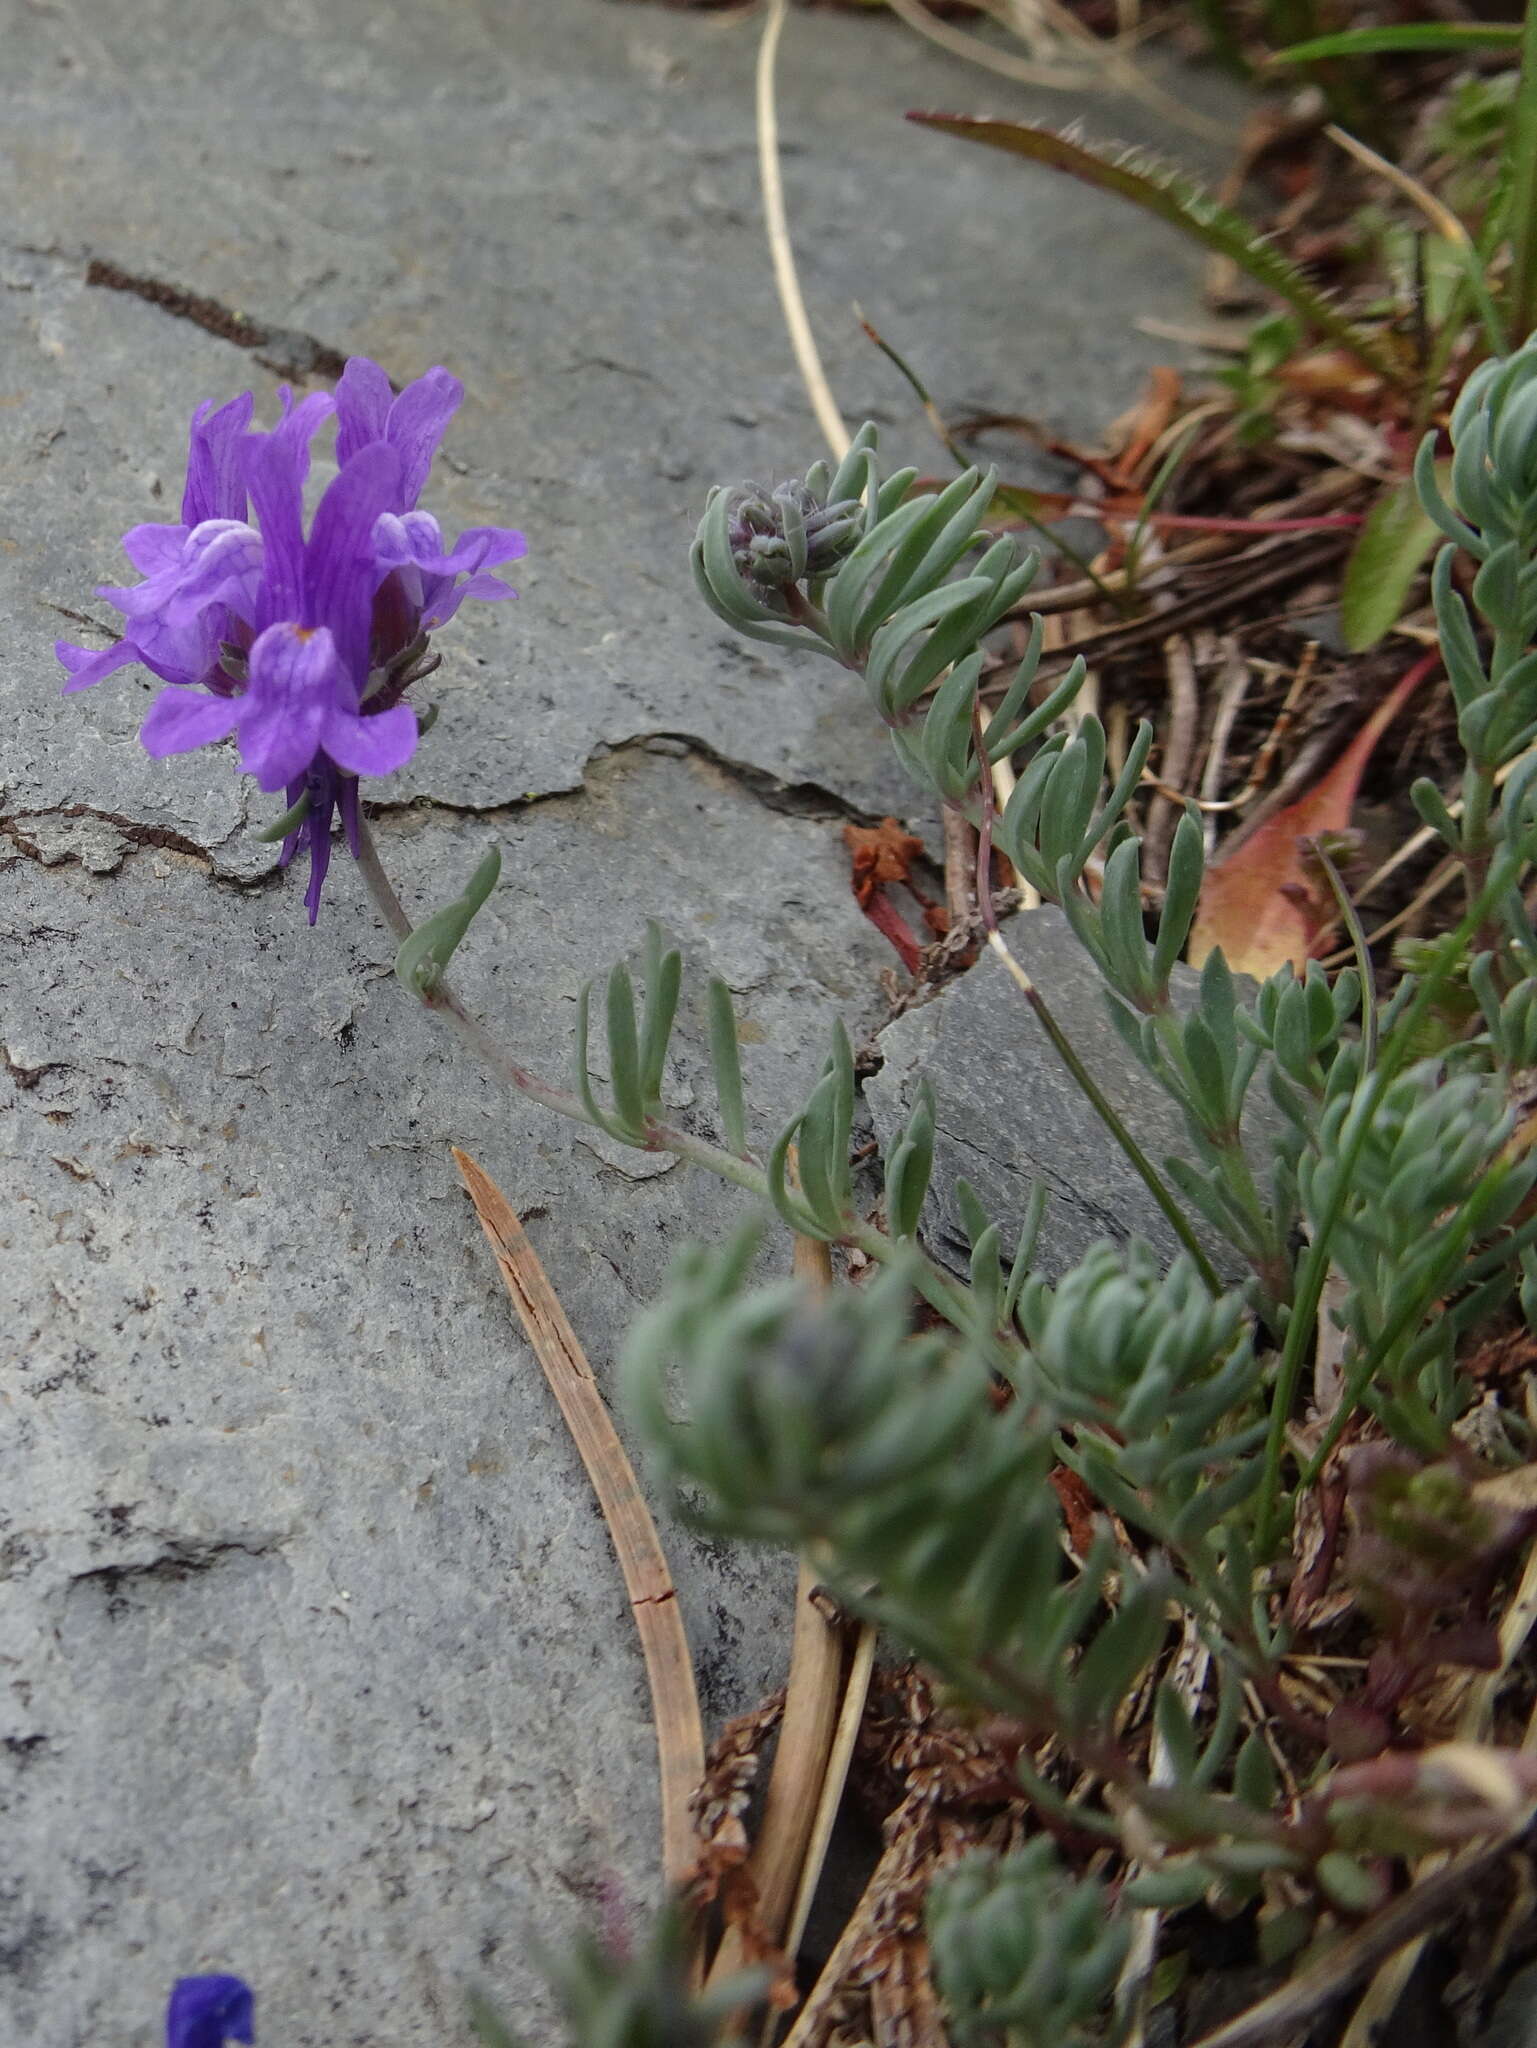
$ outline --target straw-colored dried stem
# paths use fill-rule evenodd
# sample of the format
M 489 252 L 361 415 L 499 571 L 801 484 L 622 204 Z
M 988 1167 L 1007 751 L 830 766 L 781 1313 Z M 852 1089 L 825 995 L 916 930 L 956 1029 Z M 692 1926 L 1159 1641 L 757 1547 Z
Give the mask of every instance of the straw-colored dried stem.
M 762 1823 L 746 1868 L 755 1888 L 758 1931 L 778 1944 L 784 1940 L 811 1842 L 838 1718 L 844 1650 L 844 1631 L 828 1616 L 816 1596 L 816 1576 L 803 1559 L 798 1573 L 790 1662 L 784 1710 L 764 1804 Z M 793 1270 L 810 1293 L 821 1293 L 832 1283 L 829 1247 L 817 1240 L 795 1238 Z M 727 1929 L 712 1963 L 709 1980 L 713 1984 L 741 1967 L 745 1956 L 737 1929 Z
M 761 188 L 766 229 L 776 285 L 791 345 L 813 412 L 834 459 L 840 461 L 850 445 L 850 437 L 826 377 L 800 287 L 789 230 L 780 163 L 775 75 L 777 51 L 786 18 L 787 0 L 770 0 L 759 52 L 756 80 L 756 112 Z
M 942 826 L 946 907 L 951 931 L 962 930 L 970 924 L 974 907 L 974 880 L 976 872 L 976 834 L 958 805 L 946 802 L 942 807 Z
M 1176 795 L 1157 794 L 1149 805 L 1143 843 L 1143 880 L 1161 887 L 1166 879 L 1170 845 L 1182 808 L 1197 735 L 1199 704 L 1195 664 L 1188 639 L 1177 633 L 1164 642 L 1163 652 L 1169 707 L 1159 781 Z
M 810 2048 L 821 2039 L 847 1975 L 873 1935 L 882 1901 L 909 1859 L 910 1846 L 900 1833 L 894 1833 L 839 1939 L 781 2048 Z
M 494 1253 L 505 1284 L 589 1476 L 618 1556 L 646 1663 L 655 1720 L 661 1790 L 664 1874 L 672 1887 L 686 1880 L 698 1855 L 689 1802 L 704 1775 L 704 1743 L 692 1663 L 670 1572 L 653 1522 L 581 1346 L 521 1222 L 502 1192 L 471 1157 L 456 1148 L 453 1156 Z
M 797 1954 L 821 1877 L 868 1698 L 878 1631 L 868 1622 L 859 1629 L 828 1758 L 827 1767 L 785 1941 L 787 1953 Z

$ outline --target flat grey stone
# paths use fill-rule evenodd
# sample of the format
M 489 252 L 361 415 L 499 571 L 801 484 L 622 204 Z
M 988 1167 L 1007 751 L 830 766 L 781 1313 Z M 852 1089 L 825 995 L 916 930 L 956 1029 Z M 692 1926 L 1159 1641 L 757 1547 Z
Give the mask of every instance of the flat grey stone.
M 888 1158 L 911 1113 L 919 1080 L 927 1076 L 936 1094 L 934 1173 L 925 1213 L 925 1239 L 935 1256 L 962 1274 L 968 1270 L 969 1243 L 953 1193 L 957 1178 L 969 1180 L 1008 1244 L 1018 1235 L 1033 1189 L 1044 1186 L 1048 1199 L 1035 1263 L 1045 1277 L 1057 1277 L 1098 1241 L 1140 1237 L 1171 1259 L 1179 1243 L 1143 1183 L 1074 1081 L 1001 961 L 985 950 L 977 965 L 925 1004 L 893 1020 L 876 1039 L 885 1064 L 863 1087 L 881 1149 Z M 1100 1088 L 1154 1164 L 1190 1149 L 1182 1118 L 1115 1034 L 1108 1018 L 1103 980 L 1056 907 L 1023 913 L 1004 926 L 1005 940 L 1030 975 Z M 1200 1236 L 1222 1270 L 1239 1275 L 1235 1255 L 1198 1224 Z M 1176 998 L 1193 995 L 1198 977 L 1179 967 L 1174 984 Z
M 823 452 L 786 342 L 763 239 L 751 123 L 754 32 L 672 12 L 592 0 L 499 0 L 498 6 L 293 0 L 262 32 L 197 0 L 83 0 L 65 13 L 17 8 L 6 29 L 7 292 L 0 292 L 8 460 L 0 472 L 0 588 L 26 624 L 0 673 L 0 716 L 28 718 L 30 743 L 9 782 L 13 809 L 83 800 L 186 833 L 233 873 L 274 863 L 244 835 L 235 787 L 210 793 L 196 763 L 122 765 L 146 692 L 125 679 L 59 706 L 48 642 L 81 630 L 56 608 L 112 620 L 91 590 L 124 574 L 117 538 L 131 522 L 173 516 L 193 403 L 255 387 L 265 418 L 296 331 L 338 353 L 371 352 L 400 380 L 445 360 L 469 390 L 431 496 L 444 522 L 520 524 L 531 540 L 517 607 L 466 609 L 437 692 L 444 721 L 402 785 L 457 805 L 488 807 L 577 786 L 595 746 L 671 731 L 791 783 L 813 782 L 878 815 L 912 801 L 855 680 L 827 661 L 790 660 L 734 637 L 694 602 L 679 566 L 711 483 L 786 474 Z M 856 300 L 951 406 L 1021 410 L 1088 437 L 1125 405 L 1169 347 L 1134 330 L 1135 317 L 1187 315 L 1198 263 L 1176 236 L 1067 181 L 903 123 L 911 104 L 1019 104 L 1059 122 L 1075 110 L 1059 96 L 1025 97 L 890 25 L 826 16 L 793 20 L 784 41 L 781 92 L 787 190 L 804 287 L 846 417 L 887 420 L 893 460 L 945 463 L 904 383 L 858 330 Z M 243 351 L 137 296 L 84 283 L 88 259 L 190 293 L 279 332 L 278 342 Z M 1107 134 L 1148 123 L 1134 102 L 1095 110 Z
M 497 839 L 505 877 L 463 956 L 462 987 L 539 1071 L 565 1069 L 578 986 L 664 919 L 693 976 L 668 1089 L 682 1117 L 710 1118 L 699 987 L 712 970 L 738 991 L 757 1135 L 804 1099 L 833 1013 L 868 1030 L 887 950 L 852 905 L 838 819 L 912 807 L 853 678 L 736 642 L 696 604 L 685 549 L 709 483 L 787 473 L 821 451 L 784 339 L 759 223 L 750 106 L 755 37 L 694 15 L 577 0 L 288 0 L 276 10 L 212 9 L 196 0 L 80 0 L 4 11 L 7 218 L 0 228 L 0 944 L 0 1330 L 0 2048 L 151 2047 L 177 1973 L 235 1968 L 259 1988 L 262 2038 L 292 2048 L 437 2048 L 463 2040 L 462 1987 L 479 1977 L 535 2043 L 555 2035 L 528 1938 L 561 1939 L 610 1883 L 639 1907 L 656 1895 L 655 1766 L 641 1663 L 606 1533 L 452 1172 L 450 1142 L 476 1153 L 521 1209 L 604 1382 L 625 1328 L 684 1240 L 721 1234 L 743 1205 L 702 1174 L 636 1158 L 493 1091 L 392 982 L 389 945 L 340 856 L 318 932 L 254 831 L 273 811 L 212 754 L 153 764 L 134 739 L 154 684 L 133 674 L 63 701 L 50 643 L 111 627 L 93 586 L 123 579 L 123 528 L 175 514 L 192 407 L 252 387 L 270 420 L 279 380 L 363 351 L 403 380 L 444 360 L 469 387 L 429 501 L 447 525 L 518 523 L 530 536 L 519 604 L 468 612 L 443 644 L 442 719 L 406 777 L 379 790 L 383 849 L 413 910 L 444 902 Z M 917 407 L 853 321 L 855 298 L 953 407 L 1023 409 L 1084 435 L 1123 407 L 1166 347 L 1132 331 L 1135 315 L 1185 316 L 1196 266 L 1177 243 L 1092 195 L 902 124 L 908 104 L 976 105 L 982 80 L 887 24 L 797 14 L 786 37 L 781 95 L 786 177 L 804 283 L 842 406 L 887 421 L 893 459 L 930 460 Z M 711 1718 L 748 1706 L 779 1676 L 790 1585 L 785 1566 L 668 1534 Z M 225 310 L 190 318 L 88 276 L 177 289 Z M 990 103 L 1072 111 L 987 82 Z
M 237 888 L 178 851 L 140 848 L 108 879 L 15 856 L 0 871 L 0 940 L 15 968 L 3 1005 L 0 1324 L 9 1334 L 0 1410 L 0 1771 L 7 1849 L 0 1894 L 6 2044 L 108 2040 L 148 2048 L 171 1977 L 201 1967 L 237 1968 L 262 1990 L 264 2038 L 298 2047 L 463 2040 L 462 1987 L 477 1976 L 538 2017 L 528 1935 L 558 1939 L 611 1878 L 638 1908 L 654 1893 L 658 1821 L 647 1695 L 622 1585 L 580 1466 L 505 1300 L 448 1156 L 454 1142 L 478 1156 L 520 1208 L 605 1382 L 620 1336 L 684 1240 L 720 1234 L 748 1203 L 696 1169 L 637 1178 L 638 1159 L 495 1089 L 394 983 L 389 943 L 342 861 L 319 929 L 307 929 L 294 887 Z M 579 983 L 658 915 L 687 952 L 690 991 L 670 1094 L 686 1121 L 710 1103 L 699 995 L 711 969 L 736 988 L 758 1138 L 810 1088 L 831 1014 L 867 1006 L 884 947 L 853 906 L 835 830 L 766 810 L 710 763 L 632 749 L 600 765 L 583 797 L 552 799 L 494 824 L 417 810 L 382 820 L 382 849 L 409 903 L 443 901 L 496 837 L 506 876 L 462 956 L 464 992 L 541 1073 L 564 1079 Z M 783 1562 L 698 1546 L 666 1531 L 712 1722 L 777 1683 L 791 1586 Z

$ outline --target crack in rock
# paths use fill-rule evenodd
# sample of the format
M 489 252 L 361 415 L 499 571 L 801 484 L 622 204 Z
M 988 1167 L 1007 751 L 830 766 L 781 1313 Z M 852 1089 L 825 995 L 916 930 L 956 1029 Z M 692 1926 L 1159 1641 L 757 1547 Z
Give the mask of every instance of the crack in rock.
M 257 360 L 276 374 L 301 380 L 312 375 L 338 380 L 347 360 L 339 351 L 305 332 L 268 325 L 212 299 L 158 279 L 132 274 L 109 260 L 92 258 L 85 272 L 85 285 L 130 294 L 233 345 L 257 353 Z
M 598 741 L 587 755 L 578 778 L 568 783 L 514 797 L 475 802 L 426 793 L 368 802 L 368 816 L 377 817 L 398 813 L 440 811 L 453 816 L 470 816 L 494 820 L 523 814 L 543 803 L 585 794 L 592 771 L 607 761 L 638 752 L 695 760 L 716 770 L 742 792 L 775 813 L 814 820 L 840 820 L 868 826 L 878 823 L 882 815 L 809 778 L 789 783 L 758 765 L 731 757 L 695 735 L 663 730 L 634 734 L 613 742 Z
M 71 1571 L 61 1590 L 66 1601 L 93 1591 L 102 1602 L 108 1619 L 117 1619 L 131 1612 L 134 1594 L 150 1593 L 164 1586 L 178 1586 L 239 1560 L 266 1560 L 278 1555 L 284 1540 L 280 1535 L 257 1534 L 250 1537 L 173 1538 L 151 1556 Z
M 45 866 L 54 866 L 75 856 L 94 874 L 114 872 L 130 847 L 175 851 L 211 867 L 213 850 L 173 828 L 153 825 L 77 802 L 0 816 L 0 836 L 10 841 L 23 857 Z M 103 835 L 70 834 L 54 825 L 53 821 L 86 821 L 105 829 Z M 119 834 L 125 843 L 113 849 L 107 833 Z
M 32 1064 L 17 1058 L 4 1042 L 0 1040 L 0 1065 L 12 1079 L 19 1090 L 31 1090 L 37 1087 L 45 1076 L 52 1072 L 73 1070 L 71 1062 L 59 1060 L 45 1060 Z

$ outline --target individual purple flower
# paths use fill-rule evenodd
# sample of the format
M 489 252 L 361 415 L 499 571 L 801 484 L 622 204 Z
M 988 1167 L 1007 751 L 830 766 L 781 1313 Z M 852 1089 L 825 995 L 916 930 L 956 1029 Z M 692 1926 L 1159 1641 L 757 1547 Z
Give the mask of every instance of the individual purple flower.
M 464 394 L 458 380 L 437 367 L 396 395 L 376 363 L 350 360 L 333 396 L 316 393 L 298 402 L 282 389 L 283 420 L 269 433 L 248 432 L 252 398 L 195 414 L 180 525 L 134 527 L 123 542 L 143 581 L 100 591 L 126 619 L 122 640 L 101 653 L 57 642 L 73 692 L 134 662 L 165 681 L 140 731 L 145 750 L 158 759 L 235 736 L 242 766 L 264 790 L 286 792 L 290 823 L 281 860 L 309 854 L 308 911 L 314 923 L 330 857 L 332 816 L 339 810 L 351 852 L 359 851 L 358 777 L 390 774 L 411 758 L 421 728 L 403 693 L 437 664 L 427 636 L 450 620 L 466 597 L 492 601 L 517 594 L 488 570 L 525 553 L 523 536 L 506 528 L 470 528 L 452 547 L 417 502 L 439 443 Z M 304 494 L 314 433 L 334 413 L 338 474 L 322 495 L 305 534 Z
M 166 2016 L 166 2048 L 223 2048 L 230 2042 L 249 2044 L 254 2042 L 254 1996 L 242 1979 L 231 1975 L 208 1975 L 182 1978 L 173 1987 Z

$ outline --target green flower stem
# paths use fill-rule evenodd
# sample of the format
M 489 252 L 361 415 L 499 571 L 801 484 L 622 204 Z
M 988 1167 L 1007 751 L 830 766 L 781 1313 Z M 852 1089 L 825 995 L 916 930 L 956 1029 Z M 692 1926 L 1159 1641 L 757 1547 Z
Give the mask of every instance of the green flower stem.
M 515 1059 L 461 1000 L 445 975 L 420 997 L 424 1007 L 439 1015 L 493 1075 L 507 1087 L 571 1120 L 599 1129 L 578 1094 L 545 1082 Z M 915 1281 L 926 1301 L 961 1333 L 975 1336 L 976 1312 L 969 1290 L 915 1247 L 901 1247 L 875 1227 L 850 1216 L 837 1243 L 859 1250 L 876 1263 L 886 1264 L 917 1250 Z M 669 1153 L 705 1168 L 767 1203 L 771 1200 L 768 1176 L 755 1159 L 737 1154 L 698 1135 L 649 1118 L 644 1143 L 635 1149 Z M 357 864 L 376 907 L 398 942 L 409 938 L 414 927 L 379 858 L 376 844 L 366 821 L 361 819 Z
M 1222 1283 L 1182 1210 L 1129 1130 L 1088 1071 L 1036 985 L 1010 951 L 995 927 L 987 932 L 988 942 L 1012 975 L 1049 1040 L 1084 1095 L 1147 1188 L 1195 1266 L 1204 1284 L 1214 1296 L 1222 1293 Z
M 1267 1295 L 1276 1304 L 1284 1304 L 1290 1295 L 1292 1272 L 1286 1246 L 1275 1220 L 1261 1196 L 1238 1132 L 1214 1128 L 1203 1119 L 1202 1127 L 1218 1158 L 1218 1169 L 1229 1193 L 1248 1219 L 1253 1238 L 1246 1250 Z M 1164 1056 L 1184 1088 L 1184 1106 L 1192 1107 L 1197 1097 L 1176 1019 L 1165 998 L 1153 1015 Z
M 1363 1071 L 1368 1071 L 1376 1064 L 1379 1024 L 1370 950 L 1362 920 L 1339 871 L 1326 846 L 1320 841 L 1313 841 L 1313 854 L 1324 873 L 1351 943 L 1361 990 L 1362 1032 L 1361 1038 Z
M 1469 901 L 1479 896 L 1486 878 L 1493 839 L 1491 828 L 1495 784 L 1493 774 L 1482 765 L 1470 761 L 1464 775 L 1460 855 L 1464 869 L 1466 894 Z
M 463 1004 L 445 976 L 440 976 L 434 986 L 419 997 L 425 1007 L 444 1017 L 459 1036 L 506 1085 L 565 1116 L 590 1124 L 592 1120 L 575 1094 L 542 1081 L 514 1059 Z M 399 943 L 412 935 L 413 925 L 379 859 L 376 845 L 366 820 L 360 816 L 357 864 L 378 910 Z
M 992 886 L 992 855 L 995 808 L 994 791 L 983 733 L 979 702 L 973 701 L 973 732 L 979 767 L 980 814 L 975 883 L 978 907 L 990 948 L 1000 957 L 1076 1084 L 1146 1186 L 1213 1296 L 1222 1293 L 1222 1283 L 1174 1196 L 1090 1074 L 1035 983 L 1014 956 L 1001 936 Z

